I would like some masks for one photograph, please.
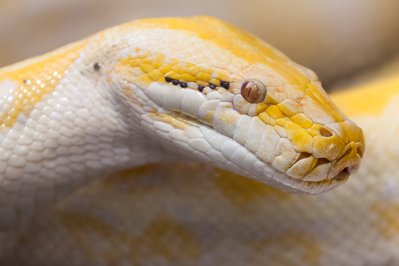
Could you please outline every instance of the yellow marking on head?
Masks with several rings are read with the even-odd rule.
[[[263,112],[258,115],[258,116],[264,123],[272,126],[276,125],[276,121],[269,115],[265,112]]]
[[[142,27],[162,27],[190,32],[202,39],[211,42],[250,63],[262,63],[268,65],[285,78],[289,82],[304,89],[310,81],[306,76],[288,63],[289,59],[284,55],[258,38],[252,35],[218,19],[210,17],[193,17],[191,18],[167,18],[145,19],[135,22]]]
[[[288,138],[297,150],[297,151],[302,152],[312,153],[313,147],[313,138],[307,131],[307,130],[298,125],[293,122],[290,121],[286,123],[286,129]]]
[[[228,50],[234,54],[252,63],[257,62],[264,62],[269,59],[282,60],[288,60],[285,56],[272,47],[267,45],[262,41],[256,37],[241,30],[218,19],[210,17],[193,17],[189,18],[165,18],[143,19],[135,22],[141,27],[165,27],[171,29],[183,30],[194,33],[200,38],[214,43],[223,48]]]
[[[324,158],[330,161],[335,160],[343,152],[346,145],[348,141],[348,139],[360,141],[357,135],[353,134],[348,134],[347,139],[343,139],[336,134],[335,134],[330,137],[326,138],[320,135],[320,130],[321,126],[315,123],[311,128],[307,130],[313,137],[314,150],[318,151],[322,151],[323,157]],[[329,151],[327,152],[323,152],[324,151]],[[344,126],[344,124],[341,125]]]
[[[247,210],[248,207],[253,206],[257,204],[262,204],[269,199],[274,198],[280,200],[288,200],[292,197],[290,194],[274,188],[270,186],[264,184],[252,179],[246,178],[236,174],[227,171],[215,169],[215,184],[226,197],[237,207],[242,210]]]
[[[268,106],[266,103],[260,103],[256,105],[256,113],[259,114],[265,110]]]
[[[291,117],[291,120],[295,123],[302,127],[303,128],[310,128],[313,124],[312,120],[311,120],[302,113],[300,113]]]
[[[395,95],[399,95],[399,76],[394,76],[392,77],[385,78],[343,90],[333,94],[331,96],[334,101],[344,112],[351,116],[379,115]]]
[[[0,114],[0,127],[11,127],[16,123],[17,119],[20,115],[28,115],[37,103],[41,101],[44,96],[54,91],[60,81],[63,77],[65,72],[68,68],[78,57],[86,42],[81,42],[68,46],[49,54],[12,66],[0,70],[0,89],[7,89],[1,87],[1,84],[8,83],[16,88],[9,92],[12,99],[11,104],[11,108],[5,112]]]
[[[341,122],[346,120],[346,119],[342,112],[338,109],[334,103],[325,92],[324,90],[320,88],[320,89],[313,83],[311,83],[305,91],[307,96],[308,96],[314,101],[318,104],[318,108],[322,109],[331,117],[337,122]]]
[[[273,61],[269,60],[271,61],[263,62],[268,65],[274,70],[278,73],[291,84],[296,85],[303,90],[305,90],[309,84],[310,80],[296,69],[289,65],[288,65],[286,61],[280,62],[282,61]]]
[[[146,51],[141,53],[140,50],[136,49],[138,55],[126,58],[120,60],[116,67],[117,72],[123,75],[129,80],[134,80],[137,76],[137,79],[147,85],[152,82],[160,82],[165,83],[165,77],[168,77],[177,80],[188,82],[193,82],[203,84],[207,84],[212,83],[218,86],[220,85],[220,81],[227,81],[228,79],[227,75],[215,70],[202,67],[192,63],[181,61],[175,58],[168,58],[164,55],[160,53]],[[132,75],[128,76],[130,72]]]
[[[280,110],[277,105],[272,105],[266,109],[266,113],[272,118],[275,120],[277,119],[284,118],[284,116]]]
[[[286,102],[285,101],[282,103],[279,103],[277,106],[282,114],[283,114],[287,117],[291,117],[295,115],[300,113],[302,111],[298,111],[299,108],[296,107],[300,105],[296,102],[291,100],[296,106],[288,106],[284,104],[282,104]]]

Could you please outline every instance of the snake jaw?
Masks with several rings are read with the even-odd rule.
[[[257,116],[252,116],[238,112],[234,107],[234,100],[227,91],[225,94],[214,91],[215,97],[203,101],[197,115],[188,111],[175,113],[175,119],[179,120],[180,125],[185,124],[179,127],[183,132],[196,132],[194,136],[202,138],[206,140],[201,148],[197,146],[184,147],[186,156],[196,150],[194,157],[203,160],[203,154],[216,166],[239,173],[292,192],[318,193],[329,190],[344,182],[352,171],[357,168],[362,154],[362,135],[358,133],[359,141],[353,141],[342,150],[338,152],[330,147],[326,155],[321,150],[316,153],[308,153],[298,150],[286,129],[280,126],[283,132],[278,132],[275,127],[265,123]],[[323,139],[321,149],[331,144],[329,141],[337,140],[341,141],[347,134],[341,137],[328,126],[317,126],[312,129],[318,138]],[[149,87],[147,94],[151,97],[151,92],[158,93],[165,89],[171,89],[158,84]],[[184,89],[179,94],[184,100],[185,94],[199,93],[188,89]],[[173,126],[179,123],[171,123],[171,117],[162,120],[158,115],[158,121],[163,121]],[[213,151],[203,150],[202,156],[198,151],[206,146],[212,147]],[[252,158],[251,162],[257,161],[255,170],[253,166],[247,164],[248,158]],[[165,104],[159,101],[155,98],[155,104]],[[236,154],[241,154],[241,159],[235,158]],[[191,143],[192,139],[185,142]],[[324,157],[334,158],[329,160]],[[229,164],[225,163],[227,158]]]

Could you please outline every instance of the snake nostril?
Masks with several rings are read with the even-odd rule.
[[[326,128],[322,127],[319,129],[319,134],[320,132],[321,136],[325,137],[329,137],[333,136],[333,133],[331,132],[332,131]]]

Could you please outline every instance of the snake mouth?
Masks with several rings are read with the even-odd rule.
[[[343,181],[347,180],[351,173],[351,170],[350,172],[349,167],[345,167],[344,169],[339,172],[336,176],[332,177],[332,179],[334,179],[338,181]]]
[[[284,180],[293,187],[298,187],[306,193],[313,194],[315,190],[318,193],[330,190],[342,183],[346,182],[350,175],[354,173],[359,169],[360,163],[363,153],[362,143],[358,142],[350,142],[345,148],[340,156],[336,159],[332,161],[328,160],[325,158],[315,158],[313,154],[307,153],[300,153],[300,154],[291,167],[286,173],[291,180]]]
[[[351,174],[355,173],[358,169],[359,164],[353,166],[347,166],[341,169],[339,172],[332,176],[330,176],[333,167],[331,166],[328,172],[324,174],[324,178],[317,180],[304,180],[307,178],[299,179],[295,179],[288,175],[282,176],[280,180],[288,187],[288,190],[294,192],[294,193],[315,194],[326,192],[333,189],[343,183],[347,181]],[[325,160],[320,160],[320,165],[326,165]]]
[[[335,160],[328,174],[328,178],[339,180],[346,180],[351,174],[356,173],[359,168],[361,159],[363,155],[363,151],[361,143],[350,142],[346,147],[343,153],[339,158]]]

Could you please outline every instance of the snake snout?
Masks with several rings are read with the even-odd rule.
[[[330,178],[335,179],[339,181],[344,180],[350,176],[348,175],[355,173],[359,168],[361,159],[363,154],[363,150],[360,143],[351,142],[347,146],[345,150],[341,156],[335,161],[329,174]]]

